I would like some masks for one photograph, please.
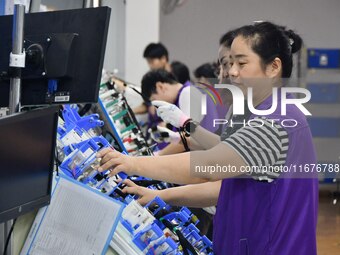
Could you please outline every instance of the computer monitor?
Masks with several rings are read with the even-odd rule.
[[[52,177],[54,165],[54,161],[58,113],[57,107],[53,106],[28,112],[21,113],[6,117],[0,119],[0,223],[13,219],[34,209],[42,207],[49,204],[51,196]]]
[[[21,105],[33,105],[79,103],[93,103],[98,101],[98,96],[110,16],[111,9],[107,7],[70,10],[25,14],[24,33],[24,46],[26,53],[26,66],[22,71],[22,80]],[[1,40],[0,55],[0,107],[5,107],[9,105],[9,91],[10,83],[9,56],[12,49],[12,33],[13,15],[8,16],[0,16],[0,36]]]

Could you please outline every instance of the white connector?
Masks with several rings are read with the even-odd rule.
[[[108,98],[109,98],[114,94],[117,92],[113,90],[108,90],[110,91],[107,91],[103,93],[99,96],[102,101],[103,101]]]
[[[61,140],[62,143],[65,147],[70,145],[79,143],[86,140],[90,139],[90,137],[84,132],[81,137],[75,130],[72,130],[66,134]]]
[[[132,227],[135,231],[135,233],[137,233],[153,223],[155,219],[153,215],[146,209],[140,205],[137,201],[133,200],[126,206],[122,213],[122,215],[123,219],[127,221]]]

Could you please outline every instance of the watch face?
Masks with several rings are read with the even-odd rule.
[[[190,134],[191,125],[191,121],[189,122],[185,125],[184,130],[187,134]]]
[[[193,121],[191,124],[190,122],[190,129],[191,133],[195,131],[196,125]]]
[[[188,124],[187,122],[184,128],[185,133],[188,135],[190,135],[191,132],[192,134],[195,130],[198,124],[195,122],[191,120],[190,122],[189,120]]]

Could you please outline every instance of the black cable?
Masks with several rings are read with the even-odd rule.
[[[4,249],[3,255],[6,255],[9,242],[13,231],[14,227],[15,224],[17,219],[14,219],[9,233],[7,237],[6,242]]]
[[[190,251],[192,255],[198,255],[197,251],[195,249],[192,244],[188,241],[180,230],[176,228],[176,226],[168,220],[167,220],[163,218],[160,219],[163,224],[178,236],[179,240],[180,243],[183,249],[184,254],[188,254],[189,255],[188,251]]]
[[[32,5],[33,7],[33,1],[31,0],[29,2],[29,11],[27,12],[32,13],[33,9]]]
[[[131,86],[126,86],[132,89],[133,90],[142,97],[145,102],[145,103],[150,104],[151,104],[151,101],[147,98],[140,92],[138,90]]]
[[[198,255],[197,251],[195,249],[191,243],[185,238],[183,234],[180,230],[176,229],[175,232],[176,233],[183,248],[183,250],[185,250],[190,251],[192,255]]]
[[[61,104],[59,107],[58,115],[64,122],[63,111],[63,107]]]
[[[82,108],[78,110],[78,114],[81,116],[83,116],[87,113],[88,113],[92,106],[92,104],[85,104]]]
[[[55,159],[56,173],[58,177],[59,175],[59,167],[62,163],[63,162],[59,160],[59,156],[57,144],[55,146]],[[59,117],[63,119],[62,116],[62,106],[59,106],[59,110],[58,113]]]
[[[128,112],[130,117],[134,123],[137,127],[137,128],[140,132],[142,138],[145,142],[147,148],[150,154],[153,155],[153,153],[151,149],[150,150],[150,145],[148,143],[146,138],[141,130],[141,128],[137,120],[135,115],[127,101],[125,97],[124,96],[122,97],[127,107]]]
[[[59,167],[61,164],[62,163],[59,159],[58,149],[56,145],[55,148],[55,159],[56,173],[58,177],[59,175]]]
[[[149,154],[153,155],[153,151],[151,150],[146,138],[142,131],[142,130],[137,120],[135,115],[127,101],[126,98],[122,92],[122,99],[127,107],[128,113],[128,114],[130,118],[136,126],[137,128],[140,132],[142,138],[145,142]],[[124,86],[130,88],[142,97],[145,102],[151,104],[151,102],[149,99],[145,98],[145,96],[135,88],[134,89],[134,85],[127,82],[122,79],[115,77],[117,79],[122,82],[123,82]],[[105,83],[109,86],[112,85],[110,82]]]
[[[144,101],[149,102],[147,103],[151,103],[151,101],[149,99],[145,98],[143,94],[134,87],[139,87],[139,86],[130,82],[125,81],[125,80],[120,78],[116,76],[113,77],[123,83],[124,87],[126,87],[130,88],[142,97]]]
[[[106,137],[108,134],[111,137],[113,141],[115,146],[114,147],[117,151],[122,152],[124,151],[122,147],[120,146],[118,138],[113,135],[109,130],[105,130],[105,132],[103,132],[103,136]],[[112,146],[112,143],[111,144]]]
[[[187,141],[185,137],[182,133],[180,129],[178,127],[177,130],[180,135],[181,140],[184,146],[186,152],[190,151],[190,149],[188,145]]]
[[[161,183],[161,181],[153,180],[130,180],[132,181],[137,185],[139,186],[146,187],[153,185],[155,185]]]

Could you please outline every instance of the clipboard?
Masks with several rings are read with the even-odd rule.
[[[93,189],[62,174],[53,178],[52,196],[50,205],[42,208],[38,212],[22,249],[20,255],[60,255],[64,254],[81,255],[105,255],[120,218],[124,204],[109,197]]]

